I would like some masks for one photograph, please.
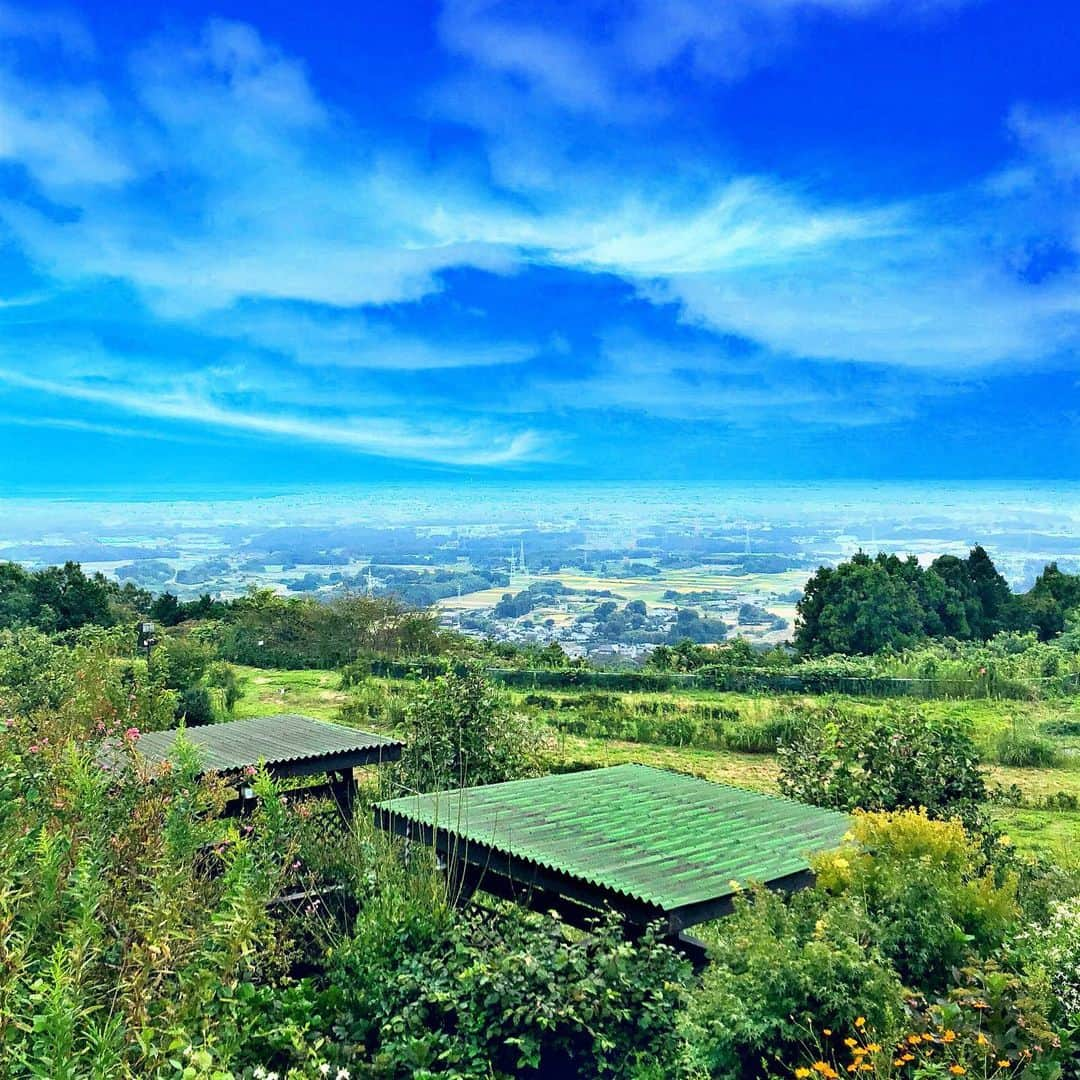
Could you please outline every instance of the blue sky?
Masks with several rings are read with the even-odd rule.
[[[711,480],[1073,478],[1080,476],[1080,19],[1071,3],[1042,0],[585,0],[578,4],[481,0],[357,5],[262,3],[17,7],[0,0],[0,485],[13,488],[283,485],[433,476]]]

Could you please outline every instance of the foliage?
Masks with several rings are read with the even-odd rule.
[[[874,925],[853,907],[825,907],[816,893],[800,894],[788,904],[774,894],[760,888],[737,899],[734,912],[720,926],[699,991],[693,998],[683,1025],[692,1066],[710,1076],[735,1079],[768,1076],[801,1060],[808,1027],[814,1024],[837,1030],[854,1024],[862,1001],[879,1030],[898,1030],[903,1013],[903,994],[900,982],[876,946]]]
[[[1054,744],[1048,740],[1030,732],[1024,732],[1014,727],[1002,733],[997,743],[997,758],[1000,763],[1007,766],[1044,768],[1054,766],[1058,760],[1058,753]]]
[[[934,821],[920,810],[878,814],[856,814],[852,825],[852,843],[838,852],[819,857],[814,864],[819,888],[833,895],[847,898],[868,915],[875,927],[875,941],[907,986],[930,992],[944,990],[952,977],[971,957],[989,958],[997,954],[1019,920],[1016,875],[1006,874],[1001,882],[980,848],[957,821]]]
[[[438,630],[433,614],[404,608],[393,598],[347,595],[322,603],[310,598],[281,598],[264,589],[233,603],[226,619],[215,626],[215,643],[221,657],[229,661],[262,667],[307,668],[339,668],[365,654],[398,655],[422,655],[438,653],[444,648],[445,636]]]
[[[1074,1033],[1080,1033],[1080,895],[1056,902],[1051,905],[1048,922],[1030,931],[1029,940],[1034,949],[1036,964],[1041,968],[1054,991],[1059,1017],[1066,1029]]]
[[[338,1012],[332,1023],[348,1046],[369,1045],[375,1075],[388,1078],[445,1075],[463,1078],[526,1076],[543,1067],[550,1076],[630,1076],[644,1058],[660,1064],[673,1061],[677,1050],[675,1020],[685,1000],[687,964],[649,933],[638,944],[626,940],[614,924],[604,924],[587,936],[571,931],[553,917],[510,908],[482,912],[442,927],[413,918],[396,934],[378,941],[374,955],[367,942],[347,945],[336,953],[327,998]]]
[[[498,689],[475,667],[448,674],[416,688],[405,712],[406,747],[399,764],[400,782],[417,791],[435,791],[452,787],[499,782],[537,774],[540,764],[541,734],[530,715],[514,710],[505,692]]]
[[[122,586],[98,573],[88,577],[78,564],[70,561],[61,566],[47,567],[37,571],[27,571],[15,562],[0,563],[0,629],[33,627],[50,632],[75,630],[92,625],[107,627],[130,620],[149,609],[151,595],[129,583]]]
[[[911,648],[928,638],[984,641],[1004,631],[1032,629],[1043,642],[1063,632],[1069,613],[1080,607],[1080,576],[1063,574],[1053,562],[1046,567],[1029,593],[1015,597],[983,548],[976,545],[965,560],[944,554],[924,570],[913,556],[903,560],[883,553],[874,558],[861,552],[834,568],[823,567],[810,579],[797,606],[796,646],[802,655],[820,657],[832,654],[874,654]]]
[[[868,716],[837,708],[803,723],[779,746],[780,786],[783,793],[814,805],[841,809],[888,810],[923,807],[936,816],[960,813],[985,799],[985,781],[978,763],[978,755],[967,728],[953,719],[931,718],[911,708],[894,706]]]

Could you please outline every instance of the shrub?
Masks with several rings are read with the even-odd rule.
[[[478,668],[468,668],[464,672],[447,674],[417,688],[407,706],[405,720],[407,743],[397,774],[404,785],[419,791],[435,791],[463,785],[492,783],[535,775],[540,765],[541,733],[532,717],[513,710],[505,692],[496,688]]]
[[[953,972],[973,957],[990,958],[1000,950],[1014,929],[1019,916],[1016,876],[1009,874],[999,884],[979,845],[967,836],[959,821],[934,821],[920,811],[854,815],[851,844],[837,852],[818,857],[813,864],[819,888],[836,896],[846,897],[865,911],[875,928],[875,941],[908,987],[933,993],[947,988]]]
[[[930,719],[911,709],[893,708],[882,714],[862,717],[832,710],[819,717],[809,717],[779,746],[781,790],[788,795],[814,805],[841,809],[888,810],[923,807],[936,816],[955,814],[985,799],[986,787],[974,745],[966,728],[953,719]]]
[[[1059,718],[1054,720],[1044,721],[1040,726],[1040,732],[1046,736],[1069,737],[1080,737],[1080,719],[1064,718]]]
[[[1053,767],[1058,761],[1058,752],[1053,743],[1032,733],[1019,731],[1014,728],[1002,734],[997,745],[997,759],[1003,765],[1021,767]]]
[[[187,726],[196,726],[214,723],[216,718],[213,700],[208,689],[202,686],[187,686],[178,692],[176,707],[176,718],[185,722]]]
[[[684,1003],[688,964],[650,935],[635,944],[610,923],[585,936],[569,930],[558,920],[510,906],[498,912],[482,911],[441,927],[414,917],[396,933],[342,948],[336,956],[326,1000],[336,1011],[330,1022],[357,1054],[362,1042],[373,1056],[375,1075],[388,1078],[441,1075],[465,1078],[533,1076],[538,1069],[551,1076],[630,1076],[643,1061],[656,1064],[662,1076],[677,1054],[675,1022]]]
[[[1031,931],[1029,940],[1033,946],[1036,964],[1044,971],[1055,992],[1058,1018],[1067,1029],[1080,1032],[1080,895],[1071,899],[1051,904],[1047,923]]]
[[[684,1034],[692,1067],[710,1076],[740,1080],[786,1073],[803,1059],[807,1040],[814,1026],[838,1030],[853,1025],[861,1006],[879,1031],[898,1031],[903,1013],[902,985],[877,948],[874,927],[854,906],[826,905],[820,895],[810,892],[795,896],[789,904],[773,893],[759,889],[736,900],[734,913],[719,925],[717,942],[710,948],[710,962],[684,1021]]]
[[[724,746],[734,751],[746,753],[775,753],[781,743],[791,738],[799,721],[790,713],[784,713],[751,720],[747,720],[726,726],[724,730]]]

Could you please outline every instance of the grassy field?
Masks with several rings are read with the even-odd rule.
[[[957,702],[931,701],[918,705],[929,716],[959,716],[967,719],[987,761],[989,783],[1017,787],[1029,801],[1063,793],[1080,797],[1080,755],[1075,737],[1055,740],[1062,752],[1057,766],[1050,768],[1014,768],[991,762],[998,737],[1013,727],[1036,732],[1045,721],[1080,715],[1080,706],[1071,701],[1030,703],[990,700]],[[604,738],[589,738],[553,731],[550,742],[554,762],[560,766],[601,766],[633,761],[669,768],[721,782],[768,792],[776,792],[778,769],[775,755],[737,753],[725,750],[666,746]],[[317,670],[291,671],[239,668],[244,690],[234,714],[239,717],[295,712],[333,721],[348,697],[337,672]],[[992,813],[1019,847],[1043,850],[1066,856],[1070,846],[1080,846],[1080,812],[995,806]],[[663,701],[685,709],[704,704],[730,709],[746,719],[760,719],[795,702],[822,703],[820,698],[693,691],[676,693],[623,695],[635,702]],[[858,703],[870,712],[887,706],[877,700]],[[408,684],[389,684],[406,693]],[[574,696],[572,692],[561,691],[559,698]],[[526,694],[514,694],[520,703]]]

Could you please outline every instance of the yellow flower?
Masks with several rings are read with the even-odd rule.
[[[823,1033],[827,1038],[833,1034],[832,1030],[828,1028],[823,1028]]]
[[[854,1026],[860,1029],[865,1026],[865,1017],[860,1016],[855,1019]]]
[[[731,889],[736,892],[740,892],[742,890],[742,886],[740,882],[735,879],[731,879],[728,884]]]
[[[795,1069],[794,1076],[800,1080],[804,1080],[812,1075],[811,1070],[805,1067],[800,1067]]]
[[[1012,842],[1011,837],[1006,834],[999,837],[999,843],[1003,846],[1011,846]]]
[[[850,864],[848,860],[841,856],[837,856],[833,861],[834,867],[838,870],[845,870],[849,868]]]
[[[858,1044],[854,1038],[849,1037],[844,1040],[844,1045],[849,1048],[853,1048]]]
[[[983,1033],[980,1032],[977,1037],[977,1045],[984,1046],[988,1045],[988,1041]]]
[[[966,1074],[966,1069],[962,1066],[958,1064],[953,1064],[949,1069],[950,1073],[958,1076]]]
[[[905,1053],[903,1056],[903,1060],[907,1062],[914,1060],[914,1055],[910,1053]]]
[[[868,1063],[864,1063],[859,1066],[860,1071],[873,1071],[873,1066]]]
[[[920,1043],[922,1037],[917,1034],[912,1034],[908,1036],[907,1041],[912,1045],[916,1045]]]
[[[955,1041],[956,1035],[952,1029],[947,1029],[941,1036],[943,1043],[949,1043]]]
[[[894,1067],[903,1067],[905,1063],[902,1058],[895,1058],[892,1063]]]
[[[998,1068],[1006,1068],[1011,1066],[1011,1061],[1008,1059],[1001,1059],[997,1061]]]
[[[867,1052],[872,1053],[879,1053],[881,1050],[881,1046],[876,1043],[869,1043],[866,1048]]]

